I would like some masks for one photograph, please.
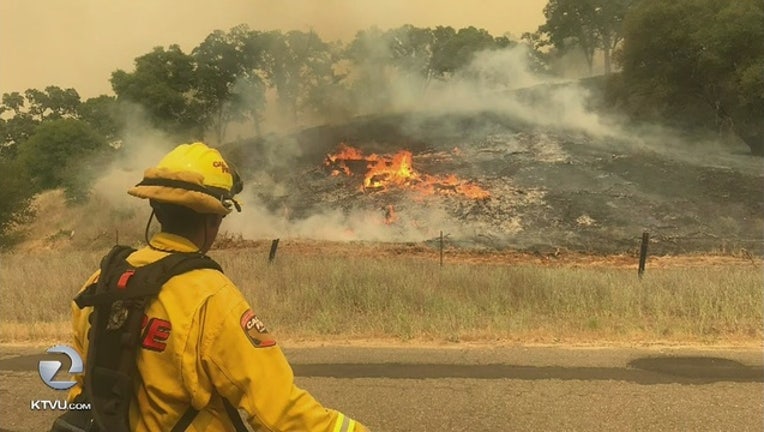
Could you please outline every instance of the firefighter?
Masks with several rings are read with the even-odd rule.
[[[190,431],[237,431],[243,427],[236,408],[246,413],[245,419],[254,430],[293,431],[364,432],[366,428],[354,420],[335,410],[325,408],[308,393],[295,385],[292,370],[279,346],[237,288],[223,273],[212,269],[197,269],[171,278],[145,309],[136,363],[140,377],[135,382],[129,413],[129,424],[132,431],[175,431],[179,422],[190,423]],[[149,200],[153,212],[146,229],[146,237],[154,214],[161,225],[161,232],[146,240],[147,246],[128,255],[127,263],[137,268],[156,261],[172,252],[205,254],[212,246],[224,217],[234,209],[241,210],[234,196],[241,191],[241,181],[233,168],[225,162],[218,151],[198,142],[178,146],[164,157],[157,166],[145,171],[143,181],[128,191],[130,195]],[[84,357],[88,350],[89,309],[72,305],[75,349]],[[69,394],[69,401],[82,400],[85,379],[80,375]],[[84,286],[90,285],[100,277],[97,271]]]

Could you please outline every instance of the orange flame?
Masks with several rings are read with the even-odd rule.
[[[404,150],[393,156],[392,161],[389,161],[382,158],[377,159],[375,163],[369,165],[363,181],[364,188],[371,188],[376,189],[381,188],[385,188],[389,185],[402,187],[411,181],[418,179],[418,175],[412,170],[412,154]]]
[[[361,151],[355,148],[348,146],[342,142],[339,147],[339,152],[333,155],[328,155],[326,163],[327,166],[334,162],[338,161],[353,160],[366,160],[363,155]]]
[[[373,190],[384,190],[391,187],[415,190],[426,195],[437,194],[456,194],[479,200],[487,199],[491,196],[489,192],[477,185],[460,179],[452,174],[445,176],[435,176],[427,174],[420,174],[414,170],[412,152],[405,150],[401,150],[391,157],[373,154],[365,157],[360,150],[341,143],[337,153],[326,156],[325,166],[333,168],[331,175],[336,176],[342,173],[348,176],[354,175],[346,162],[351,161],[367,161],[367,169],[360,190],[364,191]]]

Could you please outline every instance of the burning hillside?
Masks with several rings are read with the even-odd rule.
[[[275,166],[255,181],[254,207],[259,224],[241,227],[245,237],[307,237],[316,239],[415,242],[435,238],[442,230],[454,245],[555,251],[560,248],[592,252],[623,252],[637,247],[643,230],[651,232],[651,251],[658,253],[743,248],[760,251],[764,209],[760,198],[761,172],[754,159],[729,154],[703,160],[659,154],[620,142],[528,126],[510,118],[488,115],[367,117],[346,125],[314,128],[291,137],[291,144],[262,142],[248,149],[254,158],[268,153]],[[274,153],[273,148],[283,149],[285,154]]]
[[[541,251],[572,250],[581,252],[620,253],[637,249],[643,230],[651,233],[650,253],[748,251],[755,254],[764,254],[764,203],[761,199],[762,174],[760,160],[733,153],[704,154],[703,160],[678,153],[664,154],[615,141],[519,124],[511,119],[488,115],[417,116],[409,115],[364,118],[345,125],[314,128],[295,135],[240,143],[237,147],[226,148],[248,180],[242,198],[244,211],[228,217],[223,228],[246,239],[292,238],[341,241],[422,242],[437,238],[442,231],[452,246]],[[122,241],[140,241],[143,237],[143,222],[148,216],[143,202],[129,200],[123,192],[141,175],[136,171],[118,182],[103,182],[99,200],[82,209],[84,217],[42,208],[38,214],[48,216],[31,230],[42,244],[111,244],[117,236]],[[113,207],[115,202],[137,206],[127,208]],[[53,220],[52,214],[67,216]]]

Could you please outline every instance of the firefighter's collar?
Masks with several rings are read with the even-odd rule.
[[[187,238],[173,234],[164,232],[160,232],[153,236],[150,242],[155,249],[180,252],[198,252],[199,248]]]

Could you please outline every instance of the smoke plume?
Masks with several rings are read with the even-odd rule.
[[[522,44],[513,48],[479,52],[468,66],[454,73],[448,80],[426,79],[417,75],[386,68],[375,70],[361,64],[347,79],[345,96],[336,99],[343,105],[326,108],[326,115],[316,114],[302,119],[302,125],[289,124],[275,112],[265,112],[261,126],[264,138],[257,147],[243,147],[247,162],[243,175],[246,181],[242,197],[243,213],[231,215],[224,223],[224,230],[247,239],[292,238],[349,241],[420,241],[436,237],[439,231],[461,236],[478,235],[482,227],[475,225],[469,226],[449,213],[444,204],[433,201],[424,204],[411,200],[395,201],[399,219],[395,224],[385,224],[385,209],[363,200],[338,206],[329,203],[311,208],[295,209],[295,179],[301,176],[309,183],[311,177],[300,172],[320,171],[325,153],[340,142],[318,150],[295,138],[294,131],[307,126],[325,124],[342,124],[357,116],[376,116],[406,113],[400,129],[414,136],[425,129],[432,136],[432,123],[422,123],[420,114],[447,116],[452,113],[480,116],[490,113],[519,121],[529,130],[586,136],[589,144],[606,147],[615,154],[628,148],[655,151],[696,163],[703,163],[691,151],[666,150],[665,141],[679,142],[679,138],[662,129],[630,131],[614,117],[608,117],[589,109],[590,91],[578,83],[532,72],[528,63],[529,54]],[[140,200],[131,199],[123,192],[142,178],[143,169],[154,165],[175,143],[148,127],[137,110],[133,114],[118,159],[96,184],[94,193],[105,198],[113,208],[139,212]],[[445,121],[437,124],[439,135],[460,136],[459,126]],[[240,124],[230,129],[238,137],[253,137],[257,133],[253,125]],[[567,156],[553,149],[557,153],[538,156],[541,162],[556,163],[567,160]],[[531,145],[549,150],[543,132]],[[509,217],[512,232],[519,230],[519,217]],[[509,137],[506,146],[519,145],[517,139]],[[393,143],[386,143],[390,152],[401,150]],[[380,53],[388,48],[380,46],[370,52]],[[312,156],[316,156],[305,165],[298,164]],[[493,132],[486,131],[485,136],[490,137]]]

